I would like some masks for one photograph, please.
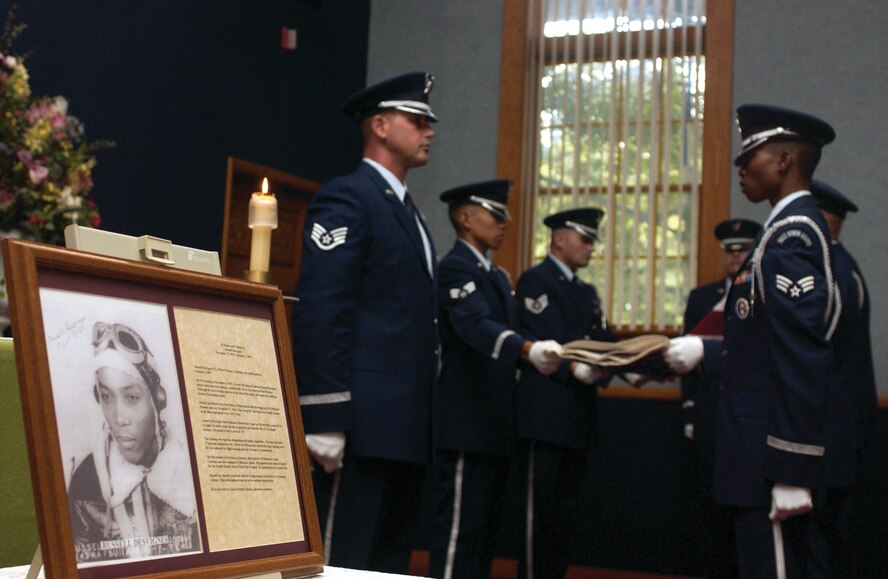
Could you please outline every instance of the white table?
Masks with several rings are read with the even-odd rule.
[[[415,577],[400,575],[350,569],[326,566],[323,573],[319,575],[313,575],[309,577],[328,579],[391,579],[406,578],[415,579]],[[28,571],[28,565],[14,567],[0,568],[0,579],[24,579]],[[45,579],[43,570],[40,570],[39,579]]]

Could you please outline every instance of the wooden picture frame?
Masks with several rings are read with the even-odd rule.
[[[114,577],[246,577],[274,571],[293,578],[322,572],[324,557],[302,425],[287,322],[281,293],[277,287],[101,256],[8,238],[2,244],[38,527],[47,577],[109,578]]]

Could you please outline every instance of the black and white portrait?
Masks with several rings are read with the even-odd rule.
[[[40,292],[55,407],[67,486],[69,507],[78,566],[87,566],[117,561],[179,555],[201,551],[191,460],[189,455],[174,352],[166,305],[43,288]]]

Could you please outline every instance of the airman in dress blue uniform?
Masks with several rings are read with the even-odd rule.
[[[684,425],[684,433],[689,442],[693,466],[694,493],[699,507],[696,518],[699,522],[699,534],[692,543],[699,546],[704,577],[730,578],[737,575],[733,521],[729,509],[715,503],[712,498],[712,489],[715,455],[715,429],[719,374],[706,372],[713,364],[704,364],[694,371],[681,377]],[[696,288],[690,291],[685,311],[683,334],[722,339],[724,332],[724,309],[727,293],[735,276],[746,259],[761,228],[759,223],[747,219],[733,218],[719,223],[713,232],[720,245],[722,263],[727,277]]]
[[[828,227],[809,190],[822,147],[836,138],[833,129],[823,120],[804,113],[774,106],[751,104],[736,109],[743,147],[734,162],[739,168],[741,190],[752,203],[767,200],[773,207],[752,252],[735,277],[725,305],[725,341],[675,338],[663,356],[674,370],[686,372],[722,354],[716,430],[716,456],[713,494],[716,501],[733,507],[739,571],[742,577],[807,577],[813,558],[807,542],[811,524],[812,490],[823,486],[828,439],[827,417],[833,356],[831,340],[840,312]]]
[[[842,305],[840,321],[833,335],[834,360],[828,411],[828,452],[826,456],[826,487],[814,491],[815,551],[829,556],[821,562],[821,576],[837,576],[854,573],[855,509],[868,508],[853,504],[855,484],[859,478],[858,459],[878,407],[870,333],[870,305],[866,284],[857,262],[840,240],[840,233],[848,212],[857,212],[857,206],[833,186],[814,179],[811,190],[830,228],[836,278]]]
[[[600,368],[577,362],[564,361],[550,377],[529,369],[522,371],[518,389],[518,432],[524,442],[522,453],[526,461],[527,483],[527,538],[524,556],[519,561],[520,575],[527,578],[547,579],[563,577],[569,563],[571,538],[574,532],[590,442],[597,437],[597,385],[607,385],[609,375]],[[536,339],[552,339],[561,343],[581,339],[616,341],[608,326],[596,288],[580,279],[576,272],[588,263],[598,237],[599,224],[604,212],[596,208],[578,208],[550,215],[543,221],[551,230],[550,253],[541,263],[523,273],[515,287],[521,331]]]
[[[355,93],[344,103],[343,112],[360,124],[365,157],[355,172],[328,182],[310,201],[305,220],[301,272],[295,293],[299,300],[292,315],[294,358],[307,446],[312,457],[329,473],[335,473],[329,507],[324,518],[326,562],[337,566],[406,573],[431,445],[431,395],[439,364],[436,291],[437,265],[432,236],[408,194],[405,180],[409,169],[427,164],[433,131],[429,123],[437,120],[427,100],[434,80],[428,73],[416,72],[395,77]],[[317,489],[324,474],[315,469]]]
[[[440,378],[435,390],[433,410],[435,460],[433,470],[435,515],[431,554],[431,575],[447,579],[486,579],[489,575],[498,520],[501,514],[511,459],[516,444],[514,404],[517,367],[527,360],[543,373],[554,372],[561,360],[554,354],[561,348],[556,342],[531,342],[519,334],[509,274],[489,261],[487,253],[500,247],[508,220],[507,197],[511,183],[506,180],[494,180],[457,187],[442,194],[440,199],[449,205],[449,215],[458,239],[439,267],[439,298],[443,357]]]
[[[822,485],[827,441],[826,409],[829,395],[833,356],[830,340],[839,313],[828,228],[810,193],[811,176],[819,160],[821,147],[834,139],[835,133],[825,121],[803,113],[766,105],[742,105],[737,111],[743,146],[734,163],[739,167],[741,189],[751,202],[769,201],[773,208],[753,252],[736,277],[727,299],[721,394],[719,398],[714,495],[719,502],[741,508],[735,518],[740,572],[745,577],[803,577],[807,574],[806,541],[812,489]]]

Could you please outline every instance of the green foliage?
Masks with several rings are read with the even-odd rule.
[[[544,66],[540,87],[541,108],[537,151],[539,194],[536,199],[533,250],[535,260],[547,254],[549,238],[541,219],[552,212],[578,206],[596,206],[609,210],[600,235],[603,245],[583,276],[597,283],[610,307],[611,324],[632,327],[650,327],[659,323],[680,324],[692,267],[690,251],[696,190],[700,181],[704,71],[704,57],[676,56],[670,60],[658,59],[566,63]]]

